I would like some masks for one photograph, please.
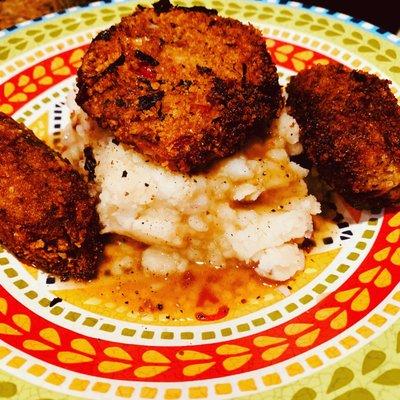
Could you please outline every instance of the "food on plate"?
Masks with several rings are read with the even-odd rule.
[[[68,162],[37,138],[33,132],[4,114],[0,112],[0,213],[2,220],[0,227],[0,242],[22,261],[48,272],[67,278],[73,278],[86,280],[94,277],[101,258],[103,247],[100,237],[99,219],[95,207],[96,200],[89,196],[87,184]]]
[[[95,37],[83,59],[82,65],[78,72],[77,85],[79,89],[76,101],[92,119],[123,143],[133,146],[138,152],[169,169],[186,173],[199,172],[216,160],[234,154],[250,139],[258,135],[266,136],[272,121],[277,115],[282,106],[282,98],[276,68],[271,59],[260,31],[250,25],[245,25],[238,21],[216,15],[216,11],[198,7],[188,8],[172,6],[168,0],[161,0],[151,8],[137,7],[133,15],[124,17],[120,23],[100,33]]]
[[[304,253],[298,246],[304,237],[310,237],[313,229],[312,216],[320,211],[319,204],[313,196],[308,195],[304,178],[308,171],[290,161],[289,156],[301,152],[301,147],[298,142],[298,127],[293,118],[284,113],[274,123],[271,136],[267,139],[256,142],[231,157],[218,161],[210,170],[194,175],[184,174],[167,169],[125,144],[114,139],[112,133],[101,128],[69,98],[69,105],[73,111],[72,124],[63,131],[64,156],[84,171],[88,164],[87,153],[94,168],[89,170],[99,193],[98,210],[104,233],[115,233],[130,237],[147,245],[141,254],[141,263],[143,268],[153,273],[166,275],[187,270],[190,265],[211,265],[218,268],[224,267],[234,262],[253,267],[259,275],[282,282],[304,268]],[[126,267],[134,262],[129,259],[125,259]]]
[[[317,66],[301,72],[296,76],[292,77],[287,88],[289,113],[295,118],[300,127],[300,139],[307,157],[316,168],[323,179],[352,205],[358,208],[372,208],[396,202],[400,199],[400,108],[395,97],[389,88],[390,81],[380,79],[374,75],[359,71],[351,71],[340,65],[328,65],[326,66]]]
[[[313,229],[312,216],[320,212],[320,205],[313,196],[309,196],[303,179],[308,171],[290,161],[290,156],[302,151],[298,139],[298,127],[293,119],[281,110],[282,97],[276,70],[260,32],[235,20],[218,17],[215,11],[197,7],[191,8],[174,7],[164,0],[149,8],[138,7],[132,16],[123,18],[121,23],[95,36],[78,72],[76,104],[71,97],[68,102],[72,112],[72,123],[63,133],[64,155],[92,181],[99,197],[98,210],[104,233],[114,233],[132,238],[145,245],[140,256],[140,264],[145,270],[162,275],[185,271],[193,264],[222,268],[234,263],[251,267],[261,276],[278,281],[287,280],[304,267],[304,254],[299,245],[305,237],[310,237]]]

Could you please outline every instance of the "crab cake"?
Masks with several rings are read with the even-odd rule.
[[[233,19],[218,17],[216,11],[200,7],[186,8],[173,6],[166,0],[161,0],[151,8],[138,7],[133,15],[123,18],[121,22],[96,36],[83,59],[77,81],[78,88],[77,103],[103,128],[110,130],[118,140],[133,146],[137,150],[170,169],[187,173],[196,172],[218,159],[233,154],[251,137],[258,135],[265,136],[271,123],[281,108],[282,100],[276,68],[271,59],[260,31]]]
[[[380,79],[374,75],[359,71],[351,71],[339,65],[328,65],[326,66],[317,66],[301,72],[292,78],[287,88],[289,112],[295,117],[301,129],[300,139],[303,145],[306,156],[317,169],[321,177],[351,204],[358,208],[372,208],[400,201],[400,108],[396,99],[389,87],[390,81]]]
[[[78,173],[74,171],[70,163],[53,151],[37,138],[33,132],[0,112],[0,214],[2,222],[0,226],[0,242],[23,262],[64,278],[72,278],[86,280],[94,277],[102,254],[103,248],[99,232],[99,219],[95,207],[96,200],[90,197],[87,185]]]

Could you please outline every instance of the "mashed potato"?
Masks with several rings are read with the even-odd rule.
[[[111,135],[97,127],[82,110],[72,103],[72,122],[64,131],[65,156],[83,170],[83,148],[91,145],[96,162],[95,177],[100,201],[97,208],[104,228],[103,233],[111,232],[125,235],[148,245],[142,254],[142,266],[153,273],[162,274],[185,271],[190,263],[209,264],[219,268],[225,267],[231,259],[254,266],[257,273],[271,279],[281,281],[288,279],[304,267],[304,254],[298,247],[299,239],[310,236],[313,228],[312,216],[320,212],[320,205],[313,196],[307,195],[307,188],[303,179],[309,172],[289,160],[289,156],[301,152],[298,127],[294,120],[284,112],[275,123],[272,136],[262,144],[256,143],[247,150],[220,161],[207,173],[190,176],[169,171],[123,144],[113,140]]]

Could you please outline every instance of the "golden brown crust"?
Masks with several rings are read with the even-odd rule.
[[[95,200],[89,196],[87,185],[69,163],[39,140],[31,131],[0,112],[0,214],[1,218],[0,231],[0,242],[23,262],[64,278],[89,279],[96,275],[97,267],[102,255],[103,247],[99,233],[99,220],[95,207]]]
[[[192,9],[171,6],[166,0],[155,4],[155,9],[138,7],[133,15],[123,18],[120,24],[100,33],[93,41],[84,57],[82,66],[78,72],[78,104],[103,127],[109,129],[122,142],[132,145],[139,151],[146,154],[167,167],[184,172],[192,172],[206,166],[214,160],[232,154],[245,143],[248,138],[260,132],[264,135],[271,122],[281,107],[282,100],[277,73],[260,32],[251,26],[246,26],[235,20],[219,17],[212,11],[199,7]]]
[[[339,65],[316,66],[304,71],[292,78],[287,88],[289,112],[295,117],[301,128],[301,139],[306,155],[318,171],[321,177],[351,204],[358,208],[364,207],[369,208],[377,207],[399,201],[400,197],[400,108],[395,97],[389,87],[390,81],[380,79],[376,76],[359,71],[350,71]]]

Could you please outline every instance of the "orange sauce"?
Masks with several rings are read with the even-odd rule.
[[[144,247],[133,240],[115,235],[110,237],[110,241],[106,246],[104,263],[101,264],[99,277],[74,291],[69,290],[53,291],[64,300],[100,314],[137,322],[156,323],[168,321],[181,325],[221,320],[227,317],[232,318],[244,315],[272,304],[284,298],[287,294],[295,292],[308,283],[324,269],[336,255],[337,251],[320,257],[315,254],[306,254],[306,268],[287,282],[275,282],[264,279],[255,272],[252,266],[248,266],[231,261],[225,268],[215,268],[210,266],[192,264],[185,273],[161,276],[146,272],[140,265],[140,257]],[[333,232],[334,225],[330,220],[318,217],[316,237],[321,237]],[[91,304],[91,299],[97,299],[96,303]],[[126,266],[127,257],[131,265]]]
[[[140,244],[128,238],[113,235],[106,247],[105,258],[100,270],[100,276],[95,280],[85,285],[85,297],[97,296],[101,298],[103,303],[113,302],[119,305],[125,305],[133,314],[156,314],[164,320],[192,319],[200,321],[208,321],[224,318],[231,310],[244,305],[249,301],[260,299],[270,289],[276,287],[276,283],[267,281],[255,273],[252,267],[236,264],[232,261],[228,267],[218,269],[205,265],[191,265],[187,271],[182,274],[173,274],[162,276],[147,272],[140,267],[140,254],[143,248]],[[132,266],[114,272],[122,260],[128,256],[132,261]]]

